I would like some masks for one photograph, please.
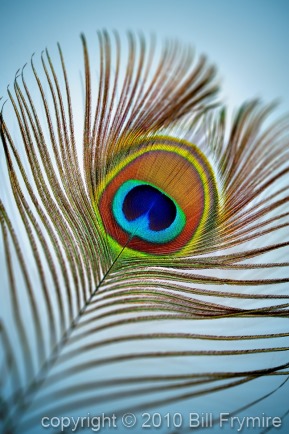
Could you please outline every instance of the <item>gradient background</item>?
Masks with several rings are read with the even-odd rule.
[[[147,0],[140,1],[128,0],[0,0],[0,96],[7,97],[6,85],[12,84],[16,71],[29,61],[33,52],[39,55],[46,46],[53,52],[57,40],[61,43],[67,62],[79,72],[83,70],[79,34],[84,31],[90,45],[96,40],[96,30],[103,28],[110,30],[117,29],[122,33],[128,29],[141,30],[145,33],[153,32],[160,37],[176,37],[195,46],[198,53],[203,52],[218,66],[223,88],[223,99],[233,108],[247,99],[260,97],[266,102],[281,98],[279,113],[289,112],[289,58],[288,53],[289,31],[289,2],[285,0],[274,1],[270,0]],[[288,401],[288,386],[273,397],[269,413],[279,415],[279,403]],[[288,432],[288,417],[279,432]],[[268,412],[268,406],[264,407],[264,411]],[[273,401],[276,407],[272,408]]]
[[[95,39],[95,30],[102,28],[124,30],[142,30],[146,33],[153,31],[160,36],[175,36],[181,40],[190,42],[196,47],[198,52],[205,52],[218,67],[223,81],[224,95],[227,102],[234,105],[241,103],[246,98],[261,97],[266,101],[282,97],[282,111],[289,109],[289,59],[288,52],[289,30],[289,4],[287,0],[217,0],[148,0],[144,1],[124,0],[0,0],[0,66],[0,95],[5,97],[7,84],[12,82],[15,72],[27,62],[33,52],[40,53],[45,47],[52,48],[58,40],[65,51],[65,55],[73,57],[76,49],[80,52],[79,33],[84,32],[89,40]]]

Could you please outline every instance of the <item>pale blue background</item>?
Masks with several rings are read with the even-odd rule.
[[[117,29],[121,32],[128,29],[141,30],[145,33],[154,32],[162,37],[174,36],[181,40],[192,43],[199,52],[205,52],[214,63],[218,66],[222,80],[224,100],[233,107],[252,97],[261,97],[267,102],[281,97],[280,113],[289,112],[289,58],[288,53],[289,31],[289,1],[285,0],[150,0],[137,1],[131,0],[0,0],[0,96],[7,97],[6,88],[8,84],[12,84],[16,71],[29,61],[33,52],[39,53],[46,47],[53,50],[57,41],[61,42],[64,52],[70,63],[75,58],[75,68],[82,71],[81,48],[79,34],[84,31],[89,41],[96,40],[95,33],[99,28]],[[278,409],[280,401],[288,400],[286,393],[281,391],[270,403],[275,402],[276,408],[266,409],[269,414],[279,414]],[[286,432],[286,427],[279,431]]]
[[[149,0],[142,1],[128,0],[0,0],[0,95],[5,96],[7,84],[12,82],[17,69],[29,60],[33,52],[39,53],[45,47],[54,47],[57,41],[61,42],[67,56],[70,49],[71,56],[80,46],[78,35],[84,31],[89,39],[95,37],[95,30],[101,28],[125,30],[130,29],[152,31],[161,36],[175,36],[182,40],[188,41],[195,45],[198,51],[204,51],[218,65],[223,82],[224,94],[228,102],[237,104],[247,98],[261,96],[266,102],[281,96],[283,103],[281,107],[282,111],[289,110],[289,58],[288,53],[289,31],[289,2],[285,0]]]

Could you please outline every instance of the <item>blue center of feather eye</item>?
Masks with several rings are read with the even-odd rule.
[[[113,215],[116,221],[123,230],[131,236],[136,236],[148,242],[155,243],[166,243],[172,241],[184,228],[186,221],[185,215],[177,203],[169,196],[155,186],[143,181],[137,180],[128,180],[121,185],[115,194],[112,205],[112,209]]]
[[[128,221],[132,221],[143,215],[147,215],[149,222],[149,229],[156,231],[160,231],[171,226],[176,217],[176,206],[170,198],[155,188],[149,185],[138,185],[130,190],[125,197],[122,208],[124,215]]]

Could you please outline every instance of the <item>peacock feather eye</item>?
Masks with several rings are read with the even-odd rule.
[[[117,191],[114,198],[112,207],[115,220],[125,232],[127,232],[131,237],[136,236],[144,240],[157,243],[162,243],[170,241],[176,237],[183,230],[185,223],[185,215],[176,203],[156,186],[139,180],[129,180],[122,185]]]
[[[150,140],[140,139],[139,143],[128,146],[127,155],[115,159],[120,161],[112,171],[108,173],[99,195],[99,210],[105,229],[114,242],[130,251],[147,253],[153,255],[179,254],[185,252],[193,252],[194,248],[204,233],[216,224],[218,213],[218,198],[216,182],[213,171],[206,157],[195,145],[172,137],[157,136]]]

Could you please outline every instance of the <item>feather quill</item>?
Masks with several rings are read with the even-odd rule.
[[[99,60],[99,79],[96,84],[92,76],[86,40],[82,35],[85,82],[85,100],[81,154],[78,134],[80,127],[79,119],[74,120],[74,105],[63,53],[58,45],[61,73],[57,70],[47,50],[41,56],[43,79],[39,74],[32,57],[31,68],[40,101],[40,110],[22,71],[16,74],[13,91],[7,90],[20,132],[18,143],[13,139],[2,109],[0,130],[11,192],[8,203],[1,202],[1,223],[6,285],[1,286],[1,310],[0,337],[2,350],[1,363],[0,421],[4,433],[40,433],[42,417],[81,415],[104,412],[120,414],[129,411],[141,412],[145,409],[176,408],[177,403],[196,402],[193,398],[223,396],[234,415],[277,393],[288,377],[288,287],[289,165],[288,117],[268,122],[268,116],[275,107],[255,101],[244,103],[230,123],[226,110],[217,104],[218,82],[215,69],[203,55],[196,60],[191,49],[169,40],[158,53],[154,39],[147,42],[143,36],[127,35],[127,52],[118,33],[98,32]],[[122,231],[114,220],[112,233],[107,232],[108,211],[102,212],[100,203],[113,172],[127,160],[137,161],[158,151],[163,159],[166,152],[174,147],[179,150],[178,162],[185,156],[200,162],[200,176],[208,193],[204,200],[208,210],[208,219],[196,239],[184,249],[178,244],[177,251],[151,249],[146,255],[143,238],[133,245],[137,233],[131,232],[124,243],[111,239]],[[232,404],[236,387],[242,395],[251,382],[270,378],[272,391]],[[8,213],[13,199],[15,211]],[[112,206],[108,198],[104,206]],[[183,176],[181,167],[177,177]]]

